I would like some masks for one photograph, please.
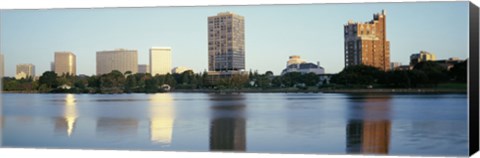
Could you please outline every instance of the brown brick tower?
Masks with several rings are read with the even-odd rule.
[[[382,70],[386,71],[390,69],[390,43],[386,37],[386,13],[384,10],[380,13],[374,14],[374,19],[371,21],[363,23],[355,22],[351,20],[344,26],[345,34],[345,67],[353,65],[359,65],[361,64],[376,67]]]

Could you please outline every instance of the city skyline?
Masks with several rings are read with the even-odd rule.
[[[278,76],[284,67],[284,59],[292,55],[299,55],[313,62],[320,61],[322,67],[326,68],[326,73],[336,73],[342,70],[344,66],[343,41],[343,25],[351,19],[355,21],[367,21],[371,19],[371,15],[384,9],[388,11],[387,30],[388,40],[392,42],[391,49],[391,62],[409,63],[409,55],[424,50],[435,53],[438,59],[445,59],[451,57],[467,58],[468,29],[467,18],[461,15],[466,14],[467,3],[457,2],[439,2],[435,3],[402,3],[398,4],[384,3],[352,4],[336,5],[332,4],[300,5],[195,7],[117,8],[87,10],[81,9],[53,10],[2,10],[1,19],[1,51],[5,56],[5,76],[13,76],[14,65],[21,63],[32,63],[37,65],[37,72],[42,73],[49,70],[51,58],[50,53],[59,50],[66,50],[76,52],[78,68],[77,74],[95,75],[95,64],[91,60],[98,50],[121,48],[136,49],[139,53],[138,64],[148,64],[148,48],[157,45],[168,45],[177,50],[172,55],[172,67],[183,66],[191,67],[195,72],[202,72],[208,69],[208,48],[207,41],[208,31],[206,22],[207,18],[220,12],[231,11],[243,16],[248,20],[245,27],[246,70],[257,70],[261,73],[270,70]],[[123,18],[142,25],[127,25],[111,28],[106,26],[117,25],[124,22]],[[163,20],[158,24],[150,21],[158,18]],[[43,55],[32,59],[31,53]],[[188,8],[189,12],[178,12]],[[118,19],[117,14],[126,16]],[[458,32],[458,30],[465,30],[464,34]],[[48,34],[54,37],[46,39]],[[71,29],[60,28],[67,26]],[[96,24],[93,28],[90,23]],[[44,21],[39,23],[39,18]]]

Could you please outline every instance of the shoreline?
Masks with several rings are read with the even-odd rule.
[[[173,90],[169,92],[156,92],[159,93],[219,93],[223,94],[236,93],[366,93],[389,94],[445,94],[454,93],[467,94],[467,89],[437,89],[433,88],[419,89],[388,89],[383,89],[321,89],[309,90],[287,89],[252,89],[230,90],[224,90],[202,89],[179,89]],[[43,93],[36,91],[2,91],[2,93],[9,94],[64,94],[62,93]],[[108,93],[73,93],[76,94],[110,94]],[[142,94],[140,93],[112,93],[115,94]],[[148,93],[142,93],[145,94],[150,94]]]

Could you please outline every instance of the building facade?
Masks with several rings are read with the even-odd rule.
[[[245,47],[244,24],[244,17],[231,12],[223,12],[216,15],[208,17],[208,71],[238,71],[245,70]]]
[[[130,71],[134,74],[138,72],[138,55],[137,50],[117,49],[116,50],[98,51],[96,54],[96,71],[97,75],[100,75],[109,73],[114,70],[117,70],[123,73]]]
[[[16,73],[15,77],[16,79],[20,79],[24,78],[25,79],[30,77],[35,78],[35,66],[32,64],[20,64],[16,65]]]
[[[170,73],[172,65],[172,55],[171,48],[169,47],[152,47],[149,54],[150,60],[149,58],[150,73],[154,76],[158,74],[159,75],[164,75],[168,73]]]
[[[428,61],[434,61],[436,60],[436,56],[432,53],[425,51],[420,51],[419,53],[413,54],[410,56],[410,66],[412,66],[412,67],[421,62]]]
[[[150,68],[148,64],[142,64],[138,65],[138,73],[144,73],[142,74],[150,73]]]
[[[287,67],[282,71],[281,75],[284,75],[291,72],[299,72],[303,74],[314,73],[317,75],[325,74],[324,73],[325,71],[323,67],[321,67],[319,63],[315,64],[306,62],[299,58],[301,57],[297,55],[293,55],[295,56],[290,56],[288,61],[287,62]]]
[[[305,63],[305,61],[303,61],[299,55],[294,55],[290,56],[288,61],[287,62],[287,67],[290,65],[294,64],[298,64]]]
[[[56,75],[68,74],[72,75],[76,75],[76,55],[71,52],[55,52],[54,59],[54,72],[58,74]]]
[[[375,67],[385,71],[390,70],[390,43],[387,39],[386,34],[386,12],[382,10],[382,13],[378,13],[373,15],[373,20],[364,23],[354,22],[351,20],[344,26],[345,40],[345,67],[353,65],[359,65],[361,64]]]

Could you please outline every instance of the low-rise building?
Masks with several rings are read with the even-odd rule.
[[[449,70],[455,66],[453,65],[466,61],[464,60],[459,59],[461,58],[455,57],[451,57],[451,58],[443,60],[436,60],[435,62],[439,64],[443,67],[447,69],[448,70]]]
[[[419,63],[421,62],[428,61],[432,61],[436,60],[436,56],[432,53],[425,51],[420,51],[419,53],[413,54],[410,56],[410,66],[414,66]]]
[[[294,55],[296,56],[290,56],[288,61],[287,62],[287,67],[282,71],[281,75],[283,75],[292,72],[299,72],[303,74],[312,73],[314,73],[318,75],[323,74],[325,72],[323,67],[321,67],[319,63],[315,64],[306,62],[300,59],[300,56]]]

